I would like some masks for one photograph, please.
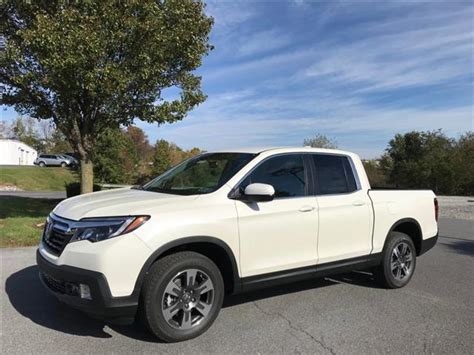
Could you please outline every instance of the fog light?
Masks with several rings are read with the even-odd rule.
[[[91,291],[90,293],[90,288],[88,285],[84,284],[80,284],[80,295],[82,299],[85,299],[92,300]]]
[[[66,294],[73,296],[75,296],[79,295],[79,288],[77,284],[76,283],[66,282],[65,284],[65,288]]]

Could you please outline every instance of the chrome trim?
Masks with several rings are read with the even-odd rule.
[[[78,221],[72,220],[57,216],[53,213],[48,217],[55,222],[67,226],[63,231],[67,233],[77,228],[97,227],[115,225],[126,222],[128,220],[133,220],[138,216],[126,216],[110,217],[88,218],[82,219]]]
[[[95,227],[114,226],[120,225],[120,226],[115,233],[109,235],[107,239],[121,235],[128,226],[138,217],[144,217],[142,216],[123,216],[101,217],[85,218],[78,221],[64,218],[57,215],[51,212],[48,218],[49,223],[53,224],[52,228],[60,231],[65,234],[72,235],[70,242],[76,241],[74,236],[77,229],[91,228]]]

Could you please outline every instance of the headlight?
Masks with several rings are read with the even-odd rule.
[[[150,217],[148,216],[128,216],[126,217],[94,218],[83,219],[75,224],[75,229],[73,237],[71,238],[71,242],[85,240],[96,242],[108,239],[131,232],[145,223]]]

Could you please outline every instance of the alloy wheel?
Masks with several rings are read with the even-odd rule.
[[[198,269],[187,269],[180,272],[170,280],[165,289],[161,302],[161,308],[163,316],[169,325],[175,329],[186,330],[197,326],[201,321],[207,317],[212,307],[214,299],[214,285],[211,279],[207,273]]]
[[[410,276],[413,269],[413,252],[409,244],[405,242],[401,242],[396,244],[392,251],[390,264],[391,268],[391,272],[395,279],[401,281]]]

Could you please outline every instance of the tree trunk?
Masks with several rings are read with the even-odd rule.
[[[93,192],[93,164],[91,160],[89,159],[82,159],[80,160],[81,168],[81,194],[83,194]]]

